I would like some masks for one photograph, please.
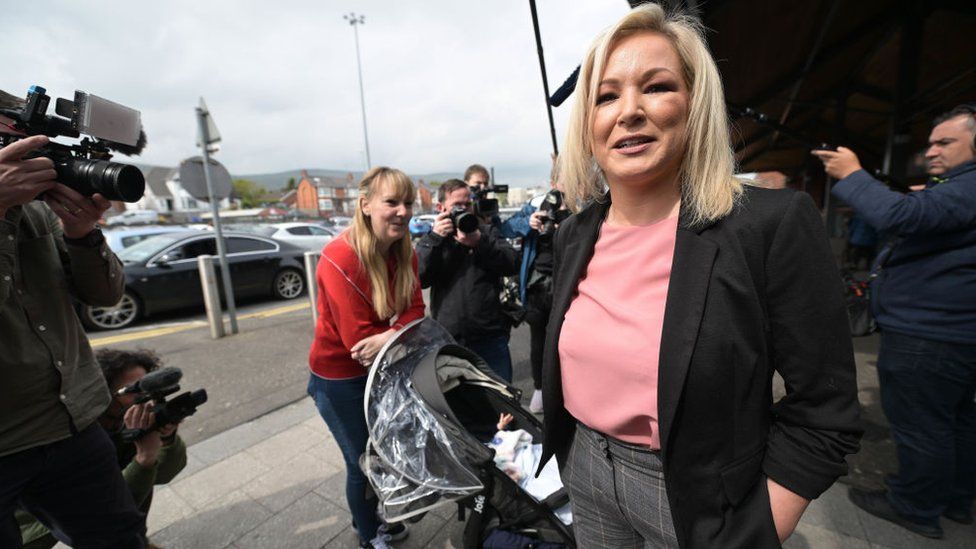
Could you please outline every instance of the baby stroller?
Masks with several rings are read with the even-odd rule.
[[[387,522],[417,519],[438,506],[457,504],[460,521],[468,514],[463,544],[466,549],[494,546],[502,539],[529,539],[535,547],[575,547],[572,529],[555,514],[555,510],[567,521],[568,497],[562,487],[540,500],[526,492],[515,480],[494,465],[494,451],[485,444],[493,439],[500,413],[513,414],[512,428],[525,430],[537,443],[542,441],[541,423],[519,405],[520,392],[496,376],[479,356],[455,344],[449,333],[435,321],[426,317],[404,327],[380,351],[369,374],[364,404],[370,440],[360,462],[380,502],[379,512]]]

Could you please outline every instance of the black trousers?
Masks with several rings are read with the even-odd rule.
[[[541,390],[542,376],[543,350],[552,302],[551,284],[536,284],[528,289],[526,295],[526,320],[530,328],[530,363],[534,389]]]
[[[114,445],[101,427],[93,424],[70,438],[6,456],[0,457],[0,547],[18,549],[22,546],[20,532],[12,514],[18,504],[40,520],[61,541],[77,549],[99,548],[140,549],[145,548],[145,515],[138,510],[119,469]]]

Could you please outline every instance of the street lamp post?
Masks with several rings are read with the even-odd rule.
[[[355,40],[360,92],[363,127],[366,157],[367,171],[371,168],[371,164],[369,148],[364,96],[362,72],[358,36],[358,26],[364,24],[365,20],[364,16],[352,13],[343,16],[349,23],[353,27]]]

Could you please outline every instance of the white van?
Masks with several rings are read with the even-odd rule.
[[[106,219],[106,225],[130,225],[154,223],[158,222],[159,215],[157,211],[153,210],[129,210],[117,215]]]

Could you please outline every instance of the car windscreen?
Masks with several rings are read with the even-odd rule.
[[[137,263],[146,260],[159,251],[181,239],[180,234],[161,234],[150,237],[122,250],[117,253],[118,258],[124,263]]]

